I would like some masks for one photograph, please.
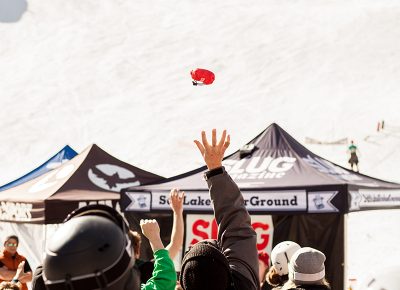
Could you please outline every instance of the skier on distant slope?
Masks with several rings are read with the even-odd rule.
[[[359,172],[359,168],[358,165],[359,161],[358,159],[357,152],[359,152],[358,147],[354,145],[354,141],[352,139],[350,146],[348,147],[348,151],[350,154],[350,158],[348,162],[349,162],[351,169],[351,170],[358,172]],[[354,170],[354,164],[356,169],[357,170]]]

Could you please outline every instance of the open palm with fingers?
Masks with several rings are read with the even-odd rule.
[[[169,200],[171,209],[176,213],[182,213],[183,209],[183,204],[185,193],[186,192],[180,191],[179,190],[175,188],[170,191],[170,196]]]
[[[230,137],[224,129],[223,133],[217,144],[217,134],[216,129],[212,129],[212,141],[210,145],[208,142],[205,131],[202,131],[202,142],[196,140],[194,141],[203,157],[207,166],[209,170],[223,166],[222,165],[222,161],[224,154],[230,143]]]

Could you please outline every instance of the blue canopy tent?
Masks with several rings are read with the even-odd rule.
[[[41,165],[30,172],[17,179],[6,184],[0,187],[0,191],[3,191],[21,184],[31,180],[57,167],[66,161],[70,160],[76,156],[77,152],[67,145],[52,157]]]

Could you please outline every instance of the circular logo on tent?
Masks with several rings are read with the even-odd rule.
[[[137,186],[141,184],[136,177],[134,173],[127,169],[116,165],[106,164],[99,164],[88,170],[88,177],[91,182],[95,185],[103,189],[111,191],[119,192],[121,189],[133,186]]]

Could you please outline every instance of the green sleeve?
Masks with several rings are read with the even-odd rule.
[[[174,265],[171,259],[170,259],[168,251],[164,249],[160,249],[154,253],[155,263],[153,272],[152,277],[148,280],[146,284],[141,284],[141,290],[174,290],[176,285],[176,274],[175,270]]]

